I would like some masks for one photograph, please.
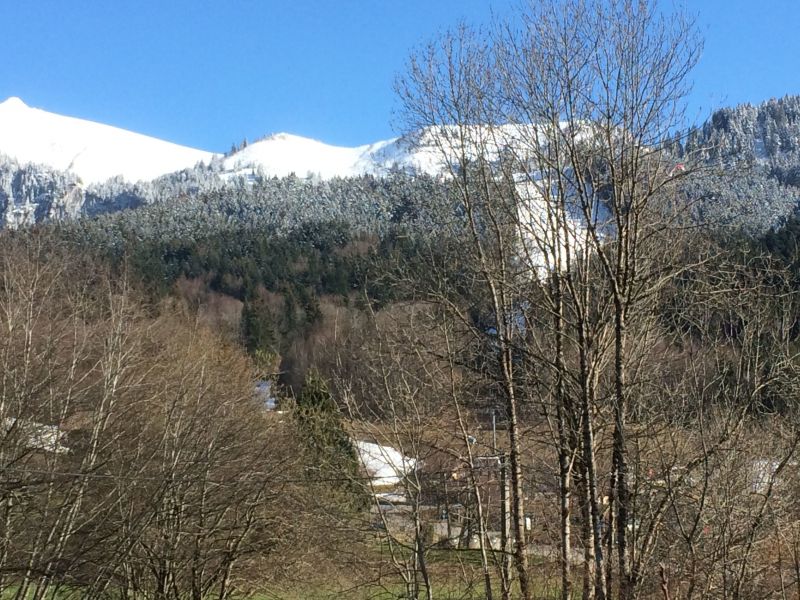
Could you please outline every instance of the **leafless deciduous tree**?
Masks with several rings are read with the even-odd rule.
[[[630,458],[630,421],[638,386],[636,360],[653,339],[652,300],[684,267],[668,260],[669,227],[681,221],[670,196],[670,185],[685,173],[659,148],[669,132],[681,122],[683,100],[700,45],[689,20],[680,15],[661,15],[654,2],[626,0],[604,2],[570,0],[530,4],[513,24],[497,24],[487,32],[462,27],[415,53],[398,85],[408,127],[449,172],[449,181],[464,210],[477,283],[490,308],[493,324],[484,332],[492,337],[497,379],[508,417],[515,564],[522,597],[532,596],[525,527],[520,407],[535,380],[523,374],[539,374],[538,402],[554,417],[560,479],[562,595],[571,596],[571,511],[573,488],[582,512],[581,544],[584,550],[583,598],[604,598],[617,589],[620,597],[633,597],[639,583],[632,546],[635,525]],[[603,475],[597,453],[597,428],[609,426],[612,443],[610,473]],[[533,324],[546,334],[534,336]]]
[[[0,272],[0,313],[2,317],[0,406],[0,588],[7,597],[41,599],[57,592],[89,598],[113,595],[142,598],[227,598],[262,578],[270,556],[287,545],[293,522],[286,513],[299,505],[290,481],[300,455],[292,428],[259,406],[253,394],[254,375],[248,358],[170,306],[144,308],[146,303],[124,282],[90,261],[73,256],[43,234],[3,238]]]

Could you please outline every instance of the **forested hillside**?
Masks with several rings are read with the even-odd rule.
[[[0,196],[7,226],[0,234],[0,598],[18,600],[201,600],[353,598],[357,600],[560,600],[785,599],[800,591],[800,256],[797,251],[800,190],[800,98],[717,111],[704,126],[687,131],[679,117],[700,46],[693,20],[680,14],[664,17],[657,1],[557,0],[526,5],[519,17],[526,27],[454,28],[414,52],[397,86],[406,141],[425,131],[424,145],[449,172],[426,174],[406,168],[349,178],[231,172],[221,158],[147,182],[90,183],[45,167],[0,160]]]
[[[800,96],[788,96],[780,99],[774,99],[757,106],[745,105],[717,110],[703,126],[678,135],[668,145],[679,157],[699,159],[708,166],[705,173],[687,186],[688,199],[696,204],[695,213],[698,221],[722,226],[729,229],[742,229],[750,235],[757,235],[771,228],[779,227],[797,211],[800,200]]]

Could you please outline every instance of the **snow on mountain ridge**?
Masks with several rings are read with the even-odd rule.
[[[100,183],[119,175],[128,182],[146,181],[202,163],[209,163],[216,157],[213,153],[182,146],[119,128],[87,120],[64,116],[31,107],[18,97],[10,97],[0,104],[0,152],[22,163],[42,164],[60,171],[69,171],[79,176],[85,184]],[[350,177],[368,174],[380,176],[396,167],[417,172],[438,173],[442,171],[441,164],[424,150],[415,150],[404,138],[395,138],[355,147],[334,146],[316,140],[287,133],[278,133],[259,140],[222,160],[226,178],[258,171],[264,175],[282,177],[294,173],[301,178],[310,175],[328,179],[334,177]]]
[[[37,163],[78,175],[84,183],[100,183],[119,175],[129,182],[146,181],[215,159],[215,154],[175,144],[96,122],[59,115],[27,106],[20,98],[12,97],[0,104],[0,152],[22,163]],[[221,160],[224,180],[240,176],[248,178],[254,174],[283,177],[293,173],[299,177],[314,176],[325,179],[366,175],[382,176],[394,169],[433,175],[450,174],[449,162],[458,163],[458,135],[448,141],[449,127],[421,130],[413,136],[394,138],[354,147],[334,146],[316,140],[287,133],[277,133],[250,144]],[[490,156],[496,156],[501,148],[533,133],[523,126],[505,126],[487,131],[477,127],[474,133],[486,143],[485,149]],[[451,153],[443,152],[436,142],[455,143]],[[448,154],[453,154],[453,159],[448,162]]]
[[[354,147],[329,145],[317,140],[286,133],[277,133],[254,142],[226,158],[223,163],[224,170],[229,174],[239,174],[255,169],[268,176],[284,177],[293,173],[299,177],[316,176],[326,179],[334,177],[353,177],[363,175],[384,175],[394,168],[436,174],[442,171],[441,166],[429,157],[425,149],[413,149],[405,138],[394,138]]]
[[[323,178],[355,176],[371,171],[372,166],[362,162],[363,154],[371,146],[361,146],[353,148],[329,145],[319,141],[286,133],[279,133],[250,144],[224,160],[223,165],[226,172],[235,172],[252,168],[261,169],[266,175],[282,177],[294,173],[298,176],[303,177],[309,174],[318,175]]]
[[[20,108],[29,108],[21,98],[14,96],[12,96],[2,103],[0,105],[1,106]]]
[[[159,176],[193,166],[200,162],[209,162],[213,157],[212,153],[183,146],[115,127],[77,118],[63,116],[27,106],[20,98],[12,97],[0,103],[0,152],[14,158],[19,162],[43,164],[61,171],[70,171],[78,175],[84,183],[100,183],[118,175],[131,182],[152,180]]]

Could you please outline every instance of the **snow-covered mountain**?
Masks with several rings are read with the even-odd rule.
[[[448,137],[448,130],[423,130],[410,137],[396,138],[356,147],[341,147],[285,133],[268,136],[225,156],[182,146],[99,123],[58,115],[28,106],[17,97],[0,103],[0,227],[89,216],[166,202],[172,198],[192,198],[210,194],[257,194],[267,179],[294,174],[298,179],[331,182],[336,178],[389,175],[395,172],[446,177],[449,170],[441,149],[434,149],[434,140],[454,143],[453,154],[460,155],[456,136]],[[728,165],[724,176],[703,178],[687,182],[686,196],[696,199],[697,220],[741,227],[757,233],[782,222],[800,203],[800,97],[787,97],[754,107],[748,105],[717,111],[704,126],[666,141],[676,156],[687,154]],[[536,127],[508,126],[493,129],[488,137],[480,126],[473,133],[484,138],[483,151],[490,161],[510,148],[524,148],[537,139]],[[342,201],[326,196],[325,205]]]
[[[13,159],[22,166],[29,163],[44,165],[51,169],[76,174],[84,185],[102,183],[117,176],[130,183],[151,181],[165,175],[204,164],[226,180],[242,176],[284,177],[293,174],[302,178],[310,176],[324,179],[354,177],[365,175],[381,176],[395,170],[420,174],[438,175],[447,170],[440,151],[433,148],[429,131],[420,131],[414,139],[401,137],[355,147],[341,147],[286,133],[274,134],[252,143],[225,157],[175,144],[103,124],[59,115],[27,106],[21,99],[12,97],[0,104],[0,153]],[[522,131],[517,128],[504,128],[496,132],[504,138],[503,144],[513,143]],[[496,140],[490,147],[499,145]]]
[[[409,140],[397,138],[351,148],[329,145],[319,141],[286,133],[275,134],[259,140],[224,158],[210,152],[182,146],[107,125],[52,113],[28,106],[20,98],[12,97],[0,103],[0,152],[22,165],[30,163],[44,165],[54,170],[68,172],[78,176],[84,185],[101,183],[117,176],[131,183],[147,181],[203,163],[207,165],[222,160],[222,176],[227,179],[256,172],[267,177],[282,177],[293,173],[299,177],[313,176],[325,179],[366,175],[382,175],[396,168],[408,171],[431,173],[441,172],[442,168],[433,151],[413,149]]]
[[[436,174],[442,172],[442,167],[434,151],[413,148],[409,139],[396,138],[356,147],[346,147],[329,145],[319,141],[286,133],[278,133],[266,137],[247,146],[224,159],[223,164],[225,173],[229,175],[243,174],[255,170],[268,177],[282,177],[294,174],[299,177],[311,176],[326,179],[337,177],[354,177],[364,175],[384,175],[394,169],[419,173]]]
[[[128,182],[149,181],[163,175],[193,166],[201,162],[208,163],[214,157],[212,153],[175,144],[114,127],[81,119],[63,116],[27,106],[20,98],[12,97],[0,103],[0,152],[22,163],[43,164],[55,170],[73,172],[85,184],[100,183],[119,175]]]
[[[0,104],[0,227],[17,227],[43,221],[71,219],[161,203],[172,198],[186,198],[226,190],[246,190],[257,182],[293,174],[302,179],[328,180],[369,175],[383,176],[395,169],[417,173],[440,173],[442,169],[433,151],[416,149],[410,140],[400,138],[352,148],[339,147],[289,134],[272,135],[227,156],[181,146],[99,123],[55,114],[27,106],[20,98],[10,98]]]

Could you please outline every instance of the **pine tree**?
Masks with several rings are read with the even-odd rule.
[[[358,483],[358,458],[353,444],[345,429],[342,417],[327,383],[317,370],[313,369],[308,372],[301,392],[296,399],[296,419],[312,461],[317,467],[309,474],[320,481],[333,483],[333,487],[352,495],[359,502],[361,487]]]
[[[242,339],[245,347],[251,355],[258,351],[276,352],[277,340],[270,310],[263,301],[257,298],[252,298],[245,301],[242,310],[241,323]]]

